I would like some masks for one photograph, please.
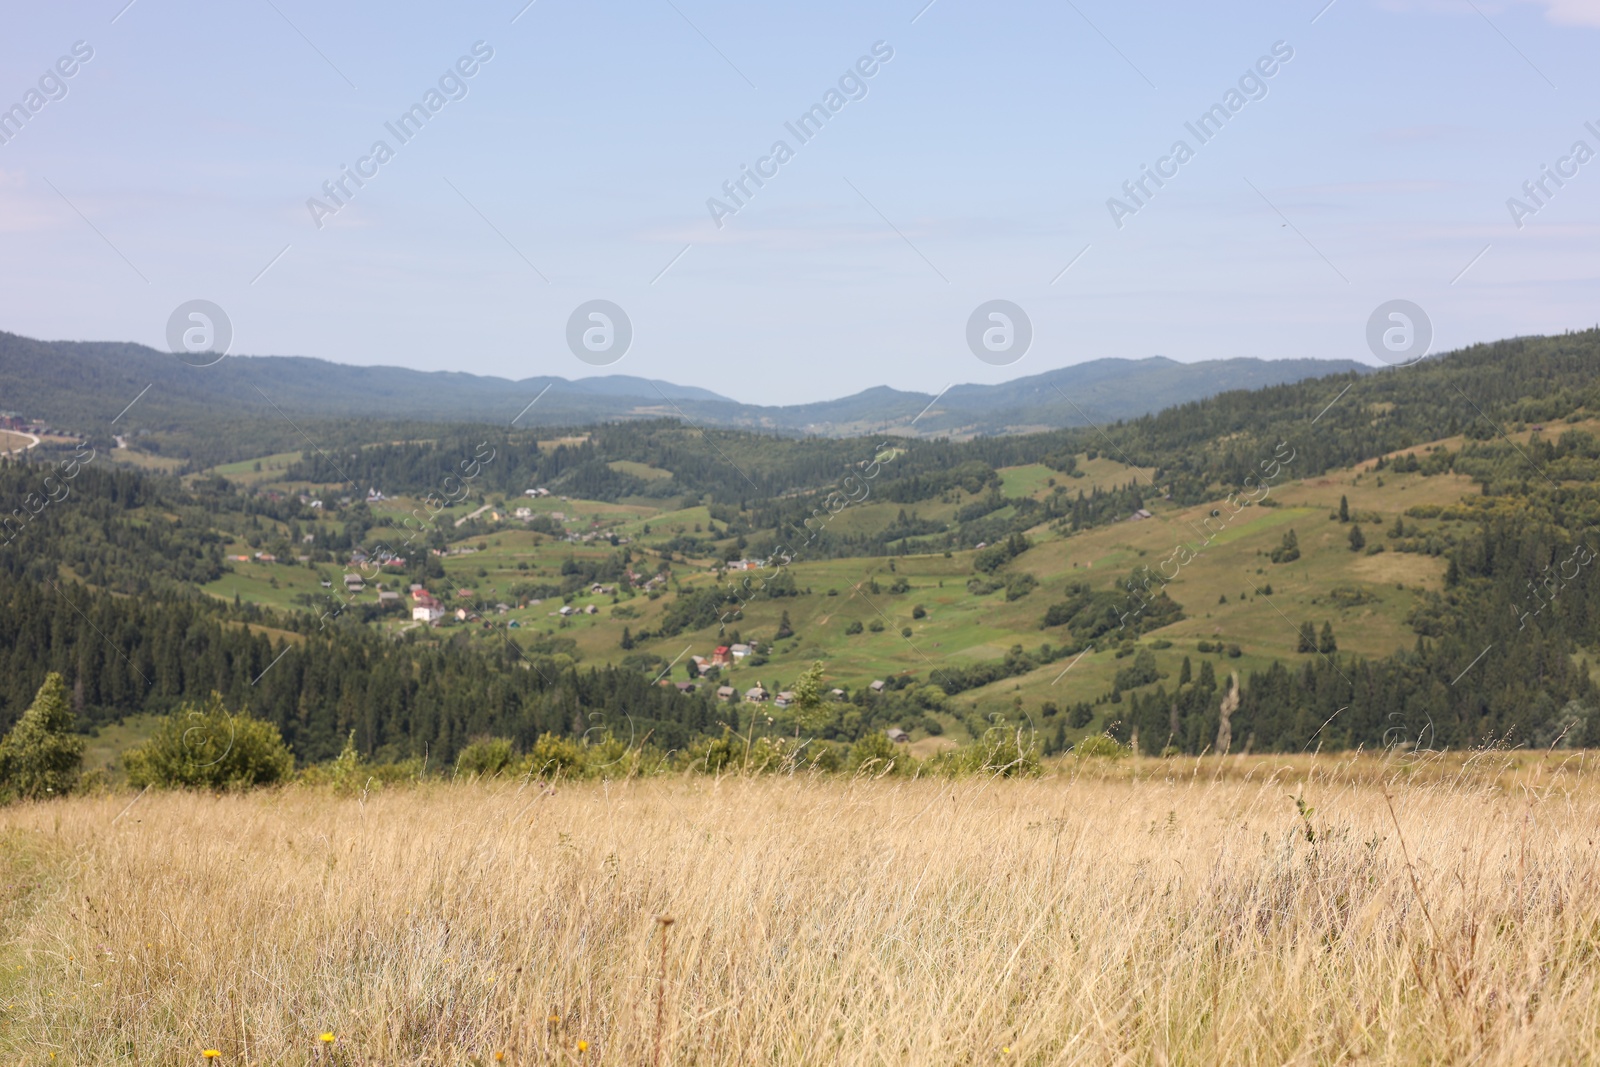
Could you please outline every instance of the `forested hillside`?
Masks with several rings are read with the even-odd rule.
[[[799,723],[776,697],[816,660],[839,692],[806,730],[841,743],[898,724],[927,746],[962,743],[1000,721],[1027,727],[1051,751],[1100,731],[1149,751],[1274,750],[1387,746],[1600,745],[1600,703],[1590,671],[1600,649],[1600,587],[1590,580],[1600,548],[1600,333],[1590,332],[1477,346],[1411,367],[1215,396],[1127,423],[967,440],[784,438],[652,419],[558,430],[448,425],[406,438],[377,423],[314,427],[323,439],[242,462],[165,474],[130,466],[135,451],[50,442],[0,463],[0,498],[13,502],[0,558],[0,730],[12,723],[50,670],[67,677],[80,723],[90,728],[218,693],[276,724],[302,760],[330,759],[351,731],[368,756],[449,759],[473,737],[505,736],[524,748],[543,732],[592,739],[606,732],[670,749],[731,730],[792,735]],[[419,589],[443,604],[431,617],[413,616]],[[713,651],[749,647],[737,663]]]

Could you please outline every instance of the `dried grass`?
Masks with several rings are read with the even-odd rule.
[[[6,931],[0,991],[0,1053],[10,1062],[184,1064],[215,1047],[221,1063],[451,1064],[473,1062],[642,1064],[866,1063],[1386,1063],[1571,1064],[1600,1062],[1600,891],[1594,838],[1600,826],[1600,777],[1576,762],[1499,757],[1398,763],[1368,757],[1069,763],[1036,780],[665,779],[547,785],[536,782],[433,784],[346,798],[306,787],[237,796],[158,794],[85,797],[0,811],[0,908]]]

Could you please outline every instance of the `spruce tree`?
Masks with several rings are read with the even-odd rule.
[[[1316,634],[1313,624],[1309,621],[1305,621],[1300,626],[1298,634],[1297,653],[1310,653],[1316,651]]]
[[[12,794],[27,800],[67,794],[78,781],[85,741],[73,732],[74,719],[63,678],[59,673],[50,672],[38,692],[32,704],[0,743],[0,795]]]
[[[1317,651],[1323,654],[1330,654],[1337,651],[1337,646],[1330,622],[1325,621],[1318,645]]]
[[[1347,496],[1341,495],[1338,514],[1340,523],[1346,523],[1350,521],[1350,514]]]
[[[1366,543],[1365,537],[1362,533],[1359,524],[1351,526],[1349,537],[1350,550],[1353,552],[1359,552],[1365,547]]]

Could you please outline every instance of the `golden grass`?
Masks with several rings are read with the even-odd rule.
[[[177,1064],[215,1048],[220,1063],[456,1064],[474,1062],[652,1064],[701,1064],[1437,1063],[1574,1064],[1600,1060],[1600,893],[1594,838],[1600,823],[1600,778],[1579,763],[1441,760],[1404,768],[1374,759],[1234,757],[1199,761],[1124,760],[1025,780],[660,779],[606,783],[433,784],[344,799],[308,787],[240,796],[114,795],[0,809],[0,920],[7,931],[0,982],[0,1058],[12,1063]]]

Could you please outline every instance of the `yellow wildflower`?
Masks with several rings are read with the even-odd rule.
[[[211,1059],[218,1058],[221,1054],[220,1050],[214,1049],[204,1049],[201,1054],[204,1058]]]

